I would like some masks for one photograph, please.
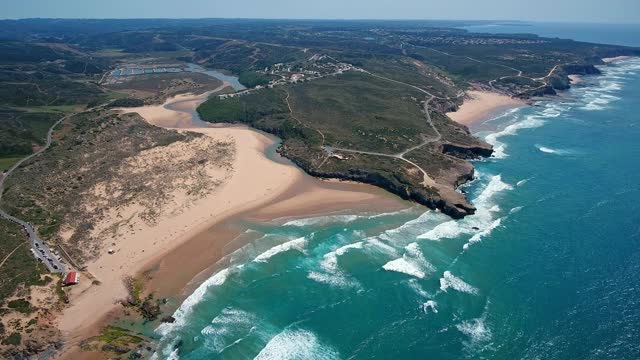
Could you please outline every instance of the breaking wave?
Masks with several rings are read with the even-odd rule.
[[[429,312],[430,311],[434,313],[438,313],[437,307],[437,303],[435,301],[431,300],[429,300],[422,305],[422,310],[423,310],[425,314]]]
[[[362,249],[364,244],[362,241],[346,245],[345,245],[324,255],[320,265],[323,271],[324,272],[313,271],[308,274],[308,278],[322,283],[326,283],[330,285],[341,287],[357,287],[358,283],[354,280],[348,279],[346,275],[341,271],[339,270],[338,263],[338,257],[343,255],[348,251],[352,249]]]
[[[544,125],[547,119],[560,117],[566,109],[557,103],[548,103],[543,106],[542,110],[534,114],[527,115],[522,119],[516,121],[508,125],[503,129],[497,132],[489,134],[485,136],[485,141],[493,146],[494,150],[492,157],[498,159],[506,158],[508,155],[506,152],[507,145],[499,140],[503,137],[516,135],[520,130],[540,127]]]
[[[257,319],[254,315],[239,309],[231,308],[224,308],[221,313],[212,320],[210,325],[201,330],[201,335],[203,335],[206,347],[211,350],[220,353],[232,345],[236,344],[256,330]]]
[[[494,220],[489,226],[473,235],[466,244],[463,245],[463,249],[467,249],[473,244],[481,241],[482,238],[491,234],[491,232],[501,224],[501,218],[497,218],[499,219]]]
[[[536,148],[540,151],[544,153],[560,155],[569,155],[573,153],[571,150],[561,149],[554,149],[547,147],[542,146],[540,145],[536,145]]]
[[[487,236],[496,228],[501,224],[501,219],[495,219],[494,216],[500,209],[494,202],[494,197],[498,194],[504,191],[513,190],[512,186],[502,181],[500,174],[491,177],[488,183],[479,195],[473,201],[477,209],[474,215],[468,216],[461,220],[449,220],[437,225],[429,231],[418,236],[417,239],[438,240],[445,238],[455,238],[462,235],[474,234],[468,243],[463,248],[467,249],[470,243],[474,243],[480,241],[483,237]]]
[[[373,219],[403,214],[408,212],[415,211],[415,207],[408,207],[410,208],[402,209],[397,211],[391,212],[368,215],[354,215],[350,214],[342,215],[329,215],[298,219],[289,221],[284,223],[283,226],[300,227],[320,225],[335,223],[348,223],[362,219]]]
[[[597,86],[585,88],[583,92],[583,99],[584,105],[579,108],[588,111],[600,111],[608,109],[610,103],[620,100],[620,97],[613,95],[623,89],[623,81],[626,80],[625,75],[629,75],[634,70],[640,69],[640,62],[636,59],[630,59],[626,61],[602,67],[603,76],[597,78]]]
[[[291,250],[295,250],[303,253],[308,242],[308,241],[305,237],[301,237],[284,243],[273,247],[264,252],[257,256],[254,260],[256,262],[265,262],[272,257],[278,254]]]
[[[348,223],[356,220],[361,217],[357,215],[331,215],[325,216],[315,217],[300,219],[289,221],[283,224],[283,226],[291,226],[300,227],[318,225],[322,225],[332,223]]]
[[[178,309],[174,312],[173,316],[175,320],[173,323],[161,323],[156,330],[158,334],[165,336],[175,329],[178,329],[186,325],[188,316],[192,313],[193,307],[202,301],[208,290],[212,287],[219,286],[223,284],[231,273],[232,269],[227,268],[218,272],[204,282],[188,297],[184,300]]]
[[[417,243],[412,243],[404,247],[406,251],[402,258],[399,258],[388,262],[382,266],[384,270],[402,273],[421,279],[425,277],[428,273],[432,273],[436,269],[424,257],[419,248]]]
[[[321,343],[315,334],[307,330],[289,330],[287,329],[273,337],[253,360],[285,360],[289,359],[294,360],[303,360],[310,359],[326,360],[339,359],[339,354],[331,347]]]
[[[461,279],[455,276],[449,271],[445,271],[442,278],[440,278],[440,290],[446,292],[450,288],[460,292],[477,295],[479,290],[472,286]]]

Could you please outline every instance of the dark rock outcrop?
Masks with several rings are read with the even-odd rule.
[[[444,143],[446,144],[442,144],[442,152],[445,154],[457,157],[458,158],[467,160],[472,159],[477,159],[492,156],[493,150],[491,146],[482,147],[478,146],[473,146],[471,147],[448,143]]]
[[[170,316],[166,316],[161,319],[161,322],[166,323],[174,323],[176,319],[172,316],[168,315]]]
[[[593,64],[567,64],[558,67],[554,73],[548,78],[548,83],[553,89],[558,90],[566,90],[570,88],[570,82],[569,75],[596,75],[601,74],[600,70],[596,68]]]
[[[563,65],[558,68],[562,71],[568,75],[597,75],[602,74],[600,70],[592,64],[566,64],[568,65]]]
[[[535,90],[529,90],[518,94],[514,97],[519,98],[525,100],[529,99],[533,97],[540,97],[548,95],[557,95],[557,93],[552,86],[548,85],[542,87],[534,89]]]

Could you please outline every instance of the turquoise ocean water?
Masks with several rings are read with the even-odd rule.
[[[158,359],[558,359],[640,359],[640,169],[640,58],[602,68],[604,75],[585,78],[584,82],[554,99],[505,113],[479,127],[478,134],[496,147],[496,157],[476,163],[477,179],[464,187],[478,209],[477,213],[458,222],[418,206],[395,213],[328,216],[269,224],[246,224],[256,240],[228,256],[231,265],[210,277],[182,303],[174,315],[177,322],[163,325],[154,330],[159,342]]]

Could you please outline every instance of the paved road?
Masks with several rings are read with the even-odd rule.
[[[56,254],[41,240],[33,226],[29,223],[14,217],[0,210],[0,216],[6,219],[22,226],[27,234],[31,249],[31,251],[36,258],[45,265],[50,272],[55,273],[65,273],[68,267],[62,262],[60,257]]]
[[[0,209],[0,217],[7,219],[22,226],[27,234],[29,242],[31,247],[31,251],[37,259],[45,265],[50,272],[57,273],[66,273],[67,267],[60,259],[42,240],[38,235],[33,225],[27,222],[10,215]],[[45,151],[51,146],[53,129],[70,116],[64,116],[54,123],[49,129],[47,134],[46,143],[42,148],[33,154],[22,159],[5,172],[0,179],[0,200],[3,193],[5,180],[20,166],[25,162],[39,155]]]

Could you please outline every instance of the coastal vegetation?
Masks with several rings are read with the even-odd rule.
[[[151,348],[149,345],[150,341],[145,337],[122,327],[110,325],[103,328],[99,335],[88,339],[83,342],[80,346],[86,351],[92,351],[109,353],[111,357],[115,356],[119,359],[131,359],[142,358],[143,354],[148,355]]]
[[[4,277],[0,283],[0,306],[4,306],[14,309],[18,309],[29,308],[18,305],[24,304],[24,300],[13,300],[12,305],[5,303],[16,291],[20,286],[40,286],[48,284],[52,279],[48,276],[43,279],[44,270],[30,253],[23,234],[22,230],[19,226],[4,219],[0,219],[0,261],[2,264],[0,270],[4,273],[13,275]]]
[[[140,99],[127,98],[123,98],[121,99],[117,99],[108,104],[107,106],[112,108],[119,107],[139,107],[144,105],[144,101]]]
[[[266,76],[262,74],[252,71],[245,71],[240,73],[238,77],[239,82],[245,86],[251,88],[262,85],[267,85],[271,79]]]
[[[154,168],[124,177],[120,172],[127,159],[133,160],[139,154],[180,142],[188,143],[197,139],[198,135],[165,130],[148,124],[135,114],[120,115],[105,111],[89,111],[71,117],[63,123],[54,137],[55,142],[50,151],[27,163],[7,181],[1,205],[8,212],[35,225],[43,239],[60,242],[59,233],[61,226],[65,225],[77,230],[63,244],[78,263],[95,255],[98,249],[92,241],[90,232],[94,223],[102,217],[104,208],[118,205],[122,206],[134,200],[146,204],[146,209],[140,214],[146,221],[153,222],[162,209],[163,199],[173,186],[159,187],[152,186],[141,188],[139,184],[154,182],[164,182],[189,176],[194,179],[191,185],[193,197],[216,186],[211,180],[200,176],[197,168],[205,163],[197,163],[203,159],[214,162],[223,160],[231,153],[230,145],[225,143],[210,143],[203,152],[171,169]],[[116,193],[107,192],[103,194],[93,189],[100,184],[107,186],[116,186],[121,190]],[[84,204],[99,201],[104,204],[88,212]],[[110,182],[117,181],[118,186]],[[79,197],[72,194],[84,194]]]
[[[409,84],[391,81],[362,72],[350,72],[308,82],[261,90],[242,96],[209,99],[198,110],[203,120],[217,122],[243,122],[261,130],[276,134],[284,140],[279,151],[311,174],[323,177],[357,180],[381,186],[405,198],[415,200],[427,206],[441,208],[453,216],[460,216],[473,208],[460,197],[452,193],[460,179],[472,177],[472,168],[458,165],[459,159],[442,160],[451,156],[442,154],[442,145],[453,143],[467,149],[466,158],[490,154],[489,146],[471,136],[466,128],[438,115],[428,105],[429,117],[425,112],[426,93]],[[398,158],[400,154],[414,148],[425,150],[420,162],[428,164],[435,182],[425,186],[424,167]],[[440,172],[446,172],[448,176],[440,176]],[[438,169],[439,164],[447,166]]]
[[[155,224],[168,212],[176,191],[185,193],[182,209],[220,188],[233,172],[234,146],[232,141],[154,127],[137,115],[119,113],[111,109],[161,103],[169,97],[187,92],[202,93],[222,87],[222,82],[203,73],[185,72],[116,76],[111,72],[118,68],[186,67],[188,62],[233,73],[250,90],[212,97],[197,109],[203,121],[241,123],[281,137],[279,152],[310,174],[318,177],[347,179],[372,184],[460,219],[476,210],[456,188],[475,176],[469,160],[490,156],[493,148],[444,115],[462,105],[467,89],[486,90],[525,99],[569,88],[569,74],[597,74],[603,57],[640,54],[639,49],[522,35],[471,34],[458,28],[463,22],[374,22],[219,20],[37,20],[0,21],[0,144],[0,172],[44,146],[50,126],[65,117],[53,132],[53,143],[47,151],[23,164],[6,180],[0,208],[32,225],[48,245],[63,250],[67,261],[86,275],[89,286],[102,286],[84,266],[105,253],[124,234],[141,230],[133,224]],[[0,312],[18,321],[0,321],[0,355],[6,358],[26,357],[60,346],[60,336],[52,320],[68,298],[61,276],[47,274],[31,253],[22,227],[0,218],[0,269],[7,275],[0,282]],[[124,328],[109,326],[85,344],[85,348],[123,357],[148,351],[146,338]],[[130,297],[123,302],[147,321],[158,319],[161,300],[146,292],[137,280],[125,279]],[[31,291],[39,291],[47,301],[38,301]]]

